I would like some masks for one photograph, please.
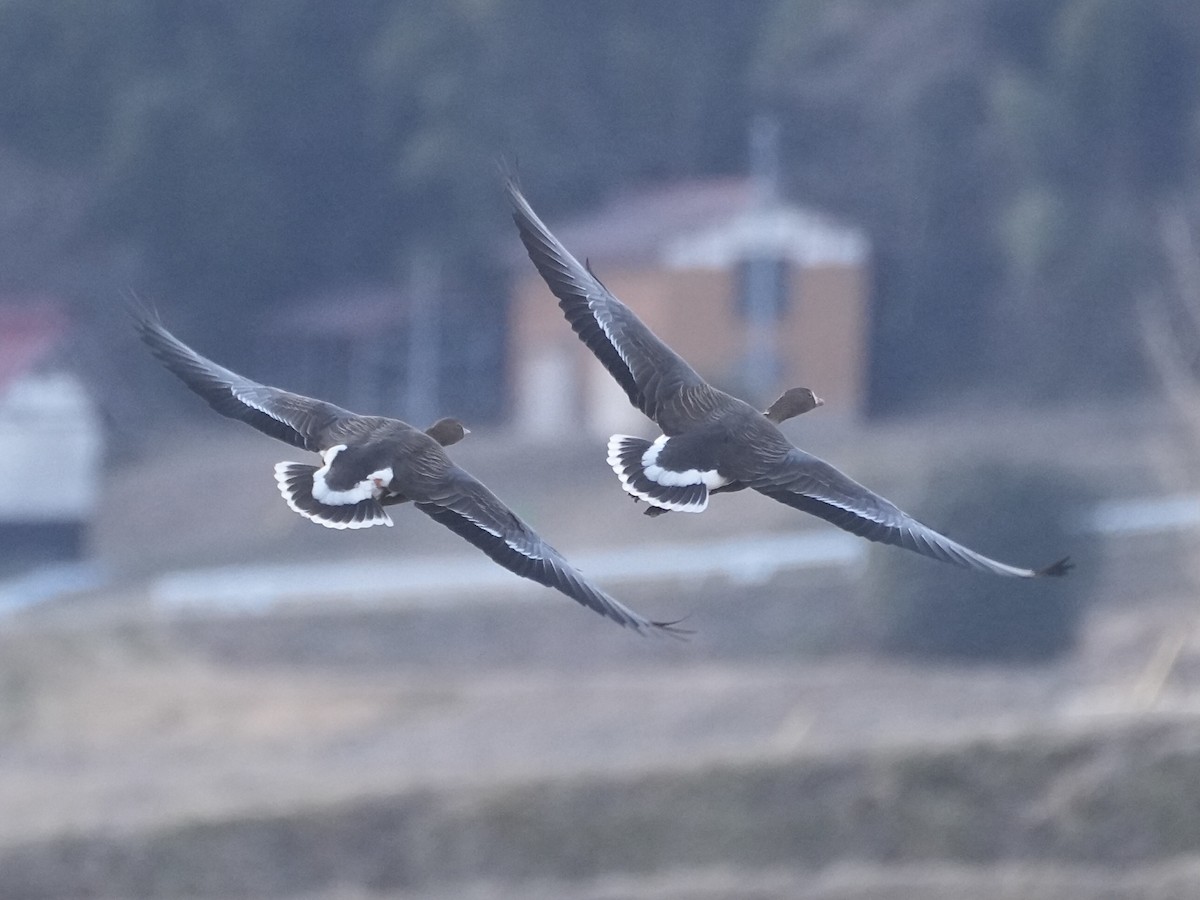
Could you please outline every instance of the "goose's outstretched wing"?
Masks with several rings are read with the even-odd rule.
[[[680,633],[672,624],[651,621],[634,612],[593,585],[481,483],[464,471],[455,467],[443,481],[440,495],[434,500],[415,503],[416,507],[484,552],[488,557],[513,573],[559,591],[577,602],[622,625],[643,633]]]
[[[572,328],[623,388],[633,405],[654,420],[659,409],[688,386],[706,386],[704,380],[677,354],[647,328],[630,309],[609,292],[589,268],[579,263],[540,220],[513,181],[506,179],[506,191],[514,209],[513,217],[529,256],[554,295]]]
[[[270,436],[300,448],[315,451],[327,448],[330,436],[340,426],[347,426],[359,417],[332,404],[254,382],[205,358],[178,339],[150,314],[135,309],[131,310],[139,336],[158,359],[190,389],[221,414],[244,422]]]
[[[750,483],[756,490],[773,499],[821,518],[845,530],[869,540],[897,546],[950,564],[1006,576],[1027,578],[1065,575],[1072,566],[1067,557],[1040,569],[1021,568],[993,560],[950,539],[913,518],[888,501],[850,478],[823,460],[794,448],[780,467],[770,474]]]

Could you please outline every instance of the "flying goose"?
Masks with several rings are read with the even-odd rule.
[[[797,387],[786,390],[763,414],[769,420],[777,424],[821,406],[825,402],[807,387]],[[613,435],[616,445],[610,440],[608,463],[614,467],[626,490],[627,481],[623,477],[625,468],[620,459],[620,439],[627,436]],[[714,488],[710,493],[718,493],[745,489],[747,484],[732,482],[729,484]],[[653,517],[670,512],[670,508],[661,506],[648,505],[643,514]],[[636,503],[640,498],[636,492],[630,491]]]
[[[559,592],[615,622],[639,632],[675,633],[672,623],[651,622],[597,588],[497,498],[487,487],[451,461],[442,447],[458,442],[469,431],[454,419],[442,419],[423,432],[402,421],[379,416],[361,416],[334,405],[249,380],[206,359],[175,337],[151,314],[132,309],[138,335],[162,364],[220,414],[243,421],[273,438],[320,455],[322,466],[281,461],[274,469],[277,486],[290,509],[328,528],[354,529],[393,524],[385,506],[411,501],[416,508],[459,535],[506,569]]]
[[[896,546],[955,565],[1012,577],[1062,576],[1072,567],[1068,557],[1036,570],[995,561],[950,539],[923,524],[823,460],[792,445],[776,424],[820,404],[807,388],[786,392],[766,413],[708,384],[696,371],[641,322],[633,312],[604,287],[589,266],[581,265],[545,226],[511,178],[504,179],[518,231],[528,253],[575,332],[621,386],[634,406],[655,422],[663,433],[653,441],[626,435],[611,436],[606,457],[626,492],[660,510],[699,513],[707,508],[710,493],[749,488],[869,540]]]

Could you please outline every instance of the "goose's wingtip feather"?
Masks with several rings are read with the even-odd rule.
[[[1062,577],[1067,575],[1075,566],[1068,555],[1061,559],[1049,565],[1034,571],[1035,577]]]
[[[643,631],[640,633],[673,638],[680,641],[687,641],[696,633],[694,629],[681,628],[679,625],[684,619],[669,621],[650,621],[651,631]]]

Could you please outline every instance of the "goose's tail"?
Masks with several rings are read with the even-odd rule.
[[[281,462],[275,465],[275,478],[279,491],[291,509],[301,515],[326,527],[337,529],[359,529],[379,525],[392,526],[393,522],[377,500],[370,498],[351,504],[335,505],[321,503],[313,497],[313,475],[318,470],[316,466],[287,462]]]
[[[708,500],[708,487],[690,472],[683,475],[665,470],[653,463],[658,447],[645,439],[624,435],[614,435],[609,438],[607,461],[619,478],[624,490],[637,499],[643,500],[662,511],[702,512],[706,509]]]

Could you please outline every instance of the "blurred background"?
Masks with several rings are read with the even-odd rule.
[[[1186,0],[775,0],[567,3],[551,0],[187,3],[6,0],[0,4],[0,815],[0,897],[665,900],[1192,897],[1200,874],[1200,561],[1200,6]],[[810,385],[828,404],[785,426],[790,437],[953,537],[1015,565],[1043,565],[1069,552],[1078,567],[1063,581],[1011,584],[873,546],[759,496],[721,496],[704,515],[647,519],[619,489],[603,458],[610,431],[655,435],[571,332],[520,246],[500,185],[506,167],[565,244],[711,381],[763,406],[790,385]],[[412,509],[398,509],[395,528],[333,533],[287,511],[270,470],[299,452],[211,412],[140,348],[123,309],[132,295],[202,353],[254,379],[422,425],[455,414],[473,431],[452,453],[589,576],[642,613],[695,629],[687,643],[641,638],[501,569]]]

